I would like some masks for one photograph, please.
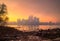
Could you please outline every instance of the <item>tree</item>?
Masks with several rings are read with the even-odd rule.
[[[0,7],[0,26],[5,26],[5,24],[6,24],[8,20],[7,13],[7,8],[5,4],[1,4]]]

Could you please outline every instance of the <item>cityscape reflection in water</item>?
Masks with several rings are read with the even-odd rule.
[[[45,33],[47,33],[48,32],[49,33],[49,31],[47,29],[55,29],[55,28],[59,28],[60,27],[60,25],[38,25],[38,26],[31,26],[31,25],[27,26],[25,24],[23,27],[22,25],[18,26],[17,25],[8,25],[14,27],[15,29],[21,30],[21,31],[24,31],[24,32],[29,32],[29,31],[37,31],[43,29],[43,32],[42,32],[43,34],[42,35],[45,35]],[[45,38],[40,36],[34,36],[34,34],[37,34],[33,32],[31,32],[34,33],[34,34],[31,35],[26,35],[26,33],[24,33],[25,34],[25,36],[24,35],[22,35],[19,37],[19,36],[13,38],[17,38],[16,40],[11,40],[11,41],[60,41],[60,37],[57,38],[54,38],[54,36],[57,36],[57,35],[53,35],[54,33],[53,32],[54,32],[54,30],[51,30],[52,31],[52,34],[53,36],[52,37],[55,39],[49,39],[49,38]],[[47,30],[47,32],[45,32],[44,30]],[[57,30],[58,31],[57,33],[60,32],[59,30]],[[48,37],[51,35],[48,35]],[[58,34],[59,36],[60,34]],[[39,32],[37,33],[38,34]],[[30,33],[29,33],[30,34]],[[19,35],[19,34],[18,34]],[[41,35],[41,34],[40,34]],[[46,37],[47,37],[47,36]]]
[[[35,25],[37,26],[30,25],[26,26],[28,25],[19,25],[21,26],[13,25],[7,25],[13,27],[16,29],[23,31],[37,31],[43,29],[41,30],[46,30],[50,29],[59,28],[60,26],[60,25]]]

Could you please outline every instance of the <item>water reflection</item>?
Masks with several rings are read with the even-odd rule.
[[[37,24],[36,26],[32,25],[27,25],[29,26],[23,25],[25,26],[22,25],[18,27],[16,27],[23,31],[36,31],[40,28],[39,27]]]
[[[59,28],[60,27],[60,25],[59,26],[58,25],[28,25],[28,26],[27,25],[20,25],[20,26],[17,26],[17,25],[14,26],[14,25],[12,25],[15,29],[21,30],[25,32],[27,32],[27,31],[37,31],[43,29],[43,30],[47,30],[47,29],[54,29],[54,28]],[[16,38],[16,40],[12,40],[12,41],[60,41],[60,38],[59,37],[55,39],[47,39],[47,38],[42,38],[42,37],[36,36],[36,35],[34,36],[34,34],[33,35],[29,35],[30,33],[28,35],[25,36],[21,35],[20,37],[19,36],[15,37]],[[45,33],[45,31],[43,31],[42,33]],[[53,31],[53,30],[52,30]],[[48,32],[48,31],[47,31]],[[34,33],[34,32],[33,32]],[[40,35],[41,35],[41,34]],[[55,36],[56,36],[56,35]]]
[[[60,25],[19,25],[21,26],[13,25],[7,25],[13,27],[16,29],[24,31],[37,31],[42,29],[45,30],[57,28],[60,28]]]

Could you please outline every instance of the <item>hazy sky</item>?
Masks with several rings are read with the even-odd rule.
[[[60,23],[60,0],[0,0],[0,3],[5,3],[7,6],[8,15],[10,20],[8,21],[15,21],[20,18],[20,19],[24,19],[22,18],[26,19],[31,15],[38,17],[40,20],[41,21],[45,22],[48,21],[53,21],[54,22],[59,21]]]

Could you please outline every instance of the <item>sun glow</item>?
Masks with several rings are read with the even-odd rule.
[[[36,13],[34,8],[29,6],[28,8],[27,4],[25,7],[24,3],[18,3],[14,1],[15,2],[9,1],[3,1],[6,5],[7,5],[7,9],[9,20],[10,21],[17,21],[17,19],[29,19],[27,18],[31,15],[35,16],[40,19],[41,22],[50,22],[48,21],[56,22],[57,20],[58,19],[52,16],[54,15],[50,16],[51,15],[44,15],[45,13],[43,12],[45,11],[41,9],[41,13],[39,13],[39,15],[37,10]],[[20,4],[20,5],[19,6],[19,4]],[[34,5],[34,7],[35,7],[35,6]],[[38,7],[38,6],[37,5],[37,7]],[[41,8],[41,7],[40,6],[40,8]],[[38,8],[38,10],[39,10],[39,9]],[[2,1],[1,1],[1,2],[2,2]]]

